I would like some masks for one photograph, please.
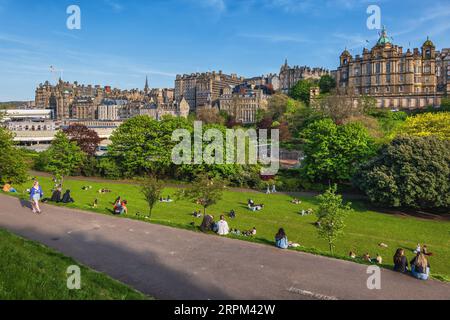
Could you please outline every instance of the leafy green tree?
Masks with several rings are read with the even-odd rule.
[[[149,218],[151,218],[153,209],[156,204],[159,200],[164,187],[162,181],[160,181],[157,177],[153,176],[150,176],[144,180],[141,184],[141,192],[143,195],[148,205],[149,209]]]
[[[64,177],[76,173],[81,167],[85,161],[86,155],[75,142],[71,142],[67,136],[62,132],[58,132],[55,136],[49,149],[40,156],[45,157],[45,163],[44,167],[45,171],[49,172],[58,177],[61,178],[61,183],[63,183]]]
[[[308,105],[309,105],[310,101],[310,91],[312,87],[318,85],[312,80],[306,79],[308,80],[301,80],[296,83],[291,89],[289,95],[293,99],[301,101]]]
[[[337,185],[330,188],[323,194],[317,197],[319,204],[319,208],[317,213],[318,223],[317,222],[319,236],[328,242],[329,247],[331,254],[334,254],[335,243],[340,235],[342,235],[345,227],[345,219],[352,209],[350,203],[344,204],[343,201],[342,196],[337,194]]]
[[[114,132],[111,138],[112,143],[109,147],[108,153],[109,157],[114,158],[118,166],[122,171],[124,176],[132,177],[135,176],[141,176],[150,173],[166,174],[173,171],[171,152],[176,143],[172,141],[172,134],[175,129],[186,129],[192,132],[193,128],[191,123],[187,120],[183,118],[168,117],[159,122],[147,116],[137,116],[125,122],[118,128]]]
[[[0,183],[4,184],[9,182],[16,183],[22,183],[26,181],[27,177],[27,173],[28,167],[24,160],[24,156],[21,150],[17,149],[14,144],[13,135],[6,129],[1,126],[0,127]]]
[[[178,196],[183,199],[189,200],[196,204],[203,206],[205,216],[207,208],[215,204],[222,199],[223,194],[225,187],[223,181],[216,179],[212,179],[206,174],[200,174],[193,184],[189,188],[182,190],[178,194]]]
[[[321,94],[329,93],[332,90],[336,88],[336,81],[332,76],[328,75],[325,75],[321,77],[319,81],[319,86]]]
[[[446,111],[450,112],[450,98],[446,97],[448,98],[443,98],[441,104],[441,109],[442,111]]]
[[[402,136],[397,138],[380,150],[375,158],[360,167],[354,178],[354,184],[366,194],[373,203],[380,205],[392,207],[404,207],[424,209],[450,208],[450,141],[440,139],[434,136],[422,137]]]
[[[312,123],[303,131],[303,150],[305,155],[305,159],[302,164],[302,171],[310,180],[322,182],[331,181],[347,181],[351,179],[355,172],[357,165],[363,163],[372,157],[375,152],[375,144],[365,128],[360,123],[352,123],[340,126],[336,125],[331,119],[323,119]]]

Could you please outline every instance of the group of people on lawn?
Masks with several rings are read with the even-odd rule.
[[[422,246],[419,244],[414,252],[416,257],[408,263],[404,248],[399,248],[394,255],[394,271],[402,273],[411,273],[411,275],[420,280],[428,280],[430,273],[430,264],[427,257],[434,255],[429,253],[426,245]],[[42,198],[43,202],[66,203],[71,203],[75,202],[68,189],[61,197],[62,192],[62,188],[61,184],[55,185],[51,199],[43,199],[44,193],[38,181],[34,179],[32,188],[28,190],[32,207],[33,213],[42,213],[39,204]],[[229,234],[251,236],[255,236],[257,232],[255,227],[251,230],[242,232],[236,229],[230,229],[224,215],[221,215],[219,221],[215,223],[213,215],[205,215],[200,226],[201,231],[206,232],[212,231],[221,236],[225,236]],[[275,237],[275,246],[280,249],[297,248],[299,244],[289,242],[285,230],[281,227]],[[114,202],[113,212],[120,215],[128,213],[127,202],[119,197]],[[378,254],[376,259],[371,259],[368,253],[362,256],[363,260],[371,263],[382,264],[382,257]],[[11,185],[11,183],[6,183],[2,190],[6,192],[16,193],[17,192]],[[248,204],[249,208],[260,207],[260,211],[265,205],[256,206],[252,200],[248,200]],[[230,218],[235,218],[236,214],[233,209],[230,213]],[[354,259],[356,258],[355,252],[350,252],[349,256]],[[194,212],[195,217],[201,217],[201,214]]]
[[[397,249],[393,259],[394,263],[394,271],[402,273],[410,273],[416,278],[422,280],[426,280],[429,278],[430,270],[430,265],[427,257],[434,255],[428,252],[426,244],[422,248],[419,244],[414,252],[415,256],[408,264],[408,260],[405,255],[405,250],[401,248]],[[361,257],[363,261],[371,263],[379,264],[379,265],[383,264],[383,259],[380,254],[377,254],[377,257],[373,259],[370,257],[369,253],[366,253]],[[357,259],[356,253],[350,251],[349,257],[353,259]],[[387,245],[381,244],[379,245],[387,248]]]
[[[252,230],[246,231],[240,231],[237,229],[230,229],[227,221],[226,220],[224,215],[220,215],[220,220],[217,222],[214,221],[214,217],[211,215],[205,215],[199,229],[203,232],[214,232],[221,236],[225,236],[231,234],[235,235],[250,236],[254,236],[258,233],[255,226]]]
[[[419,244],[419,249],[414,251],[415,255],[414,259],[410,261],[408,266],[408,260],[405,255],[405,249],[399,248],[394,256],[394,270],[398,272],[405,273],[411,272],[412,276],[420,280],[428,280],[430,274],[430,270],[431,266],[427,257],[432,255],[432,253],[428,253],[425,245],[421,250]]]
[[[71,191],[67,190],[63,195],[62,192],[62,188],[60,184],[56,185],[52,192],[52,198],[44,198],[44,193],[42,187],[36,179],[33,179],[33,186],[27,190],[32,208],[32,212],[37,214],[43,213],[40,207],[40,202],[47,202],[62,203],[66,204],[75,202],[71,195]],[[11,184],[9,183],[4,185],[3,190],[4,192],[17,193],[16,189],[12,188]]]

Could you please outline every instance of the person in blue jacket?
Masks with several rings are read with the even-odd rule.
[[[33,213],[37,213],[40,214],[41,212],[41,210],[39,206],[39,202],[43,196],[44,195],[41,187],[38,181],[35,181],[32,188],[30,190],[30,200],[32,205]]]
[[[275,237],[275,241],[276,247],[277,247],[281,249],[288,249],[289,245],[288,239],[286,234],[283,228],[280,228],[278,232]]]

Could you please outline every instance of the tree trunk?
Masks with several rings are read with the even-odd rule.
[[[154,208],[150,207],[149,210],[149,219],[151,219],[152,213],[152,209]]]

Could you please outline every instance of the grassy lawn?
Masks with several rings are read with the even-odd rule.
[[[73,260],[46,247],[31,241],[26,240],[0,229],[0,300],[129,300],[149,299],[142,294],[114,280],[103,274],[98,273],[80,265]],[[73,265],[81,266],[81,290],[68,290],[66,284],[68,275],[66,273],[67,268]]]
[[[373,257],[378,253],[382,256],[387,267],[392,267],[392,257],[398,247],[406,248],[409,260],[414,257],[413,251],[417,243],[426,244],[434,256],[430,258],[432,273],[435,278],[448,281],[450,277],[450,222],[425,220],[412,217],[402,217],[379,213],[367,210],[363,204],[358,202],[353,205],[355,211],[347,218],[345,233],[337,243],[336,256],[340,258],[347,258],[349,251],[355,251],[359,257],[367,252]],[[301,244],[300,250],[318,254],[328,255],[328,244],[318,237],[314,223],[316,219],[315,215],[303,217],[298,213],[304,209],[317,209],[317,201],[311,197],[301,197],[302,205],[290,204],[291,197],[281,194],[269,195],[247,192],[227,191],[220,202],[208,210],[216,217],[233,209],[237,212],[237,219],[227,219],[231,228],[236,228],[242,231],[257,227],[258,234],[252,239],[242,237],[242,239],[272,244],[274,236],[280,226],[286,229],[289,240]],[[76,202],[68,207],[93,211],[103,214],[111,214],[112,203],[119,194],[124,199],[128,200],[129,218],[138,219],[149,222],[150,220],[143,217],[147,214],[147,206],[140,193],[138,186],[132,184],[83,182],[78,180],[67,180],[64,187],[72,190],[72,195]],[[169,204],[156,204],[151,222],[189,229],[195,229],[190,225],[193,221],[197,227],[201,224],[201,219],[196,219],[191,216],[192,211],[202,208],[186,201],[177,201]],[[248,210],[246,204],[250,197],[257,203],[264,203],[266,207],[262,212],[255,213]],[[53,184],[50,178],[39,178],[47,197],[50,197]],[[173,188],[167,188],[164,192],[164,196],[170,195],[174,197],[177,190]],[[96,191],[102,188],[110,189],[113,193],[100,195]],[[96,197],[100,203],[97,209],[92,209],[91,205]],[[31,187],[31,182],[26,185],[17,187],[21,191]],[[81,190],[84,185],[92,186],[93,190],[87,191]],[[386,243],[390,248],[380,248],[379,243]]]

